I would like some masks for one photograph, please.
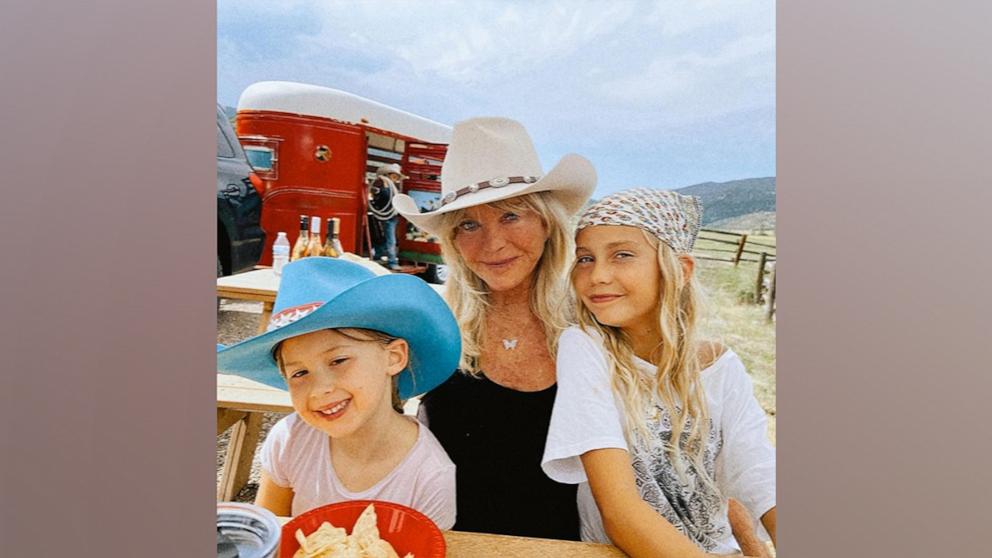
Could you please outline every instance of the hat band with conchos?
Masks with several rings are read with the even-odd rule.
[[[315,302],[311,303],[287,308],[274,315],[272,315],[265,331],[272,331],[284,327],[297,321],[310,314],[322,305],[322,302]]]
[[[443,196],[441,203],[441,207],[452,203],[460,197],[480,191],[487,188],[500,188],[512,184],[531,184],[538,181],[541,177],[529,176],[516,176],[512,177],[502,177],[476,183],[457,190],[449,192]]]

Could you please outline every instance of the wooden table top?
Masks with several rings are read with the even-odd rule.
[[[478,533],[455,531],[442,531],[445,541],[447,558],[571,558],[625,558],[626,554],[611,545],[581,542]],[[292,518],[279,516],[279,520],[283,525]]]
[[[262,268],[243,273],[217,278],[217,296],[227,298],[268,302],[274,302],[279,285],[279,278],[271,268]]]
[[[258,411],[287,413],[294,411],[288,391],[271,387],[236,375],[217,374],[217,408],[257,412]]]

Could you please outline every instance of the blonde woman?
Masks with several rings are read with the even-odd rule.
[[[475,118],[456,124],[442,170],[441,208],[420,214],[414,201],[402,194],[394,202],[399,213],[418,227],[439,237],[449,273],[445,296],[461,328],[463,351],[460,373],[422,398],[421,416],[457,466],[457,530],[576,540],[580,537],[575,485],[557,483],[543,474],[540,464],[557,387],[555,359],[558,337],[569,323],[570,313],[567,261],[572,255],[572,237],[568,225],[571,216],[581,208],[595,187],[596,175],[591,163],[578,155],[567,155],[545,175],[531,141],[522,124],[505,118]]]
[[[774,542],[776,534],[775,453],[766,436],[766,419],[753,394],[752,384],[740,359],[730,349],[698,339],[696,328],[698,305],[691,252],[702,214],[697,199],[666,191],[639,189],[612,194],[585,210],[578,223],[576,258],[570,277],[577,297],[579,326],[566,330],[560,338],[557,357],[559,387],[542,464],[549,476],[562,482],[580,483],[579,500],[583,539],[614,543],[632,557],[687,557],[740,552],[728,514],[728,498],[733,497],[762,522]]]

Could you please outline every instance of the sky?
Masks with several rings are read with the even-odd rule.
[[[217,101],[234,108],[243,89],[260,80],[288,80],[330,87],[362,96],[448,125],[473,116],[505,116],[522,122],[532,137],[546,172],[566,153],[579,153],[592,161],[599,177],[595,198],[630,187],[674,188],[696,184],[775,175],[775,6],[773,1],[703,0],[639,2],[627,1],[372,1],[222,0],[218,1]]]

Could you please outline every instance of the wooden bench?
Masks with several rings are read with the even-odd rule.
[[[288,391],[274,388],[235,375],[217,374],[217,432],[218,436],[230,428],[231,432],[216,498],[221,501],[231,501],[245,485],[249,478],[255,451],[259,438],[264,412],[288,413],[293,411]]]

